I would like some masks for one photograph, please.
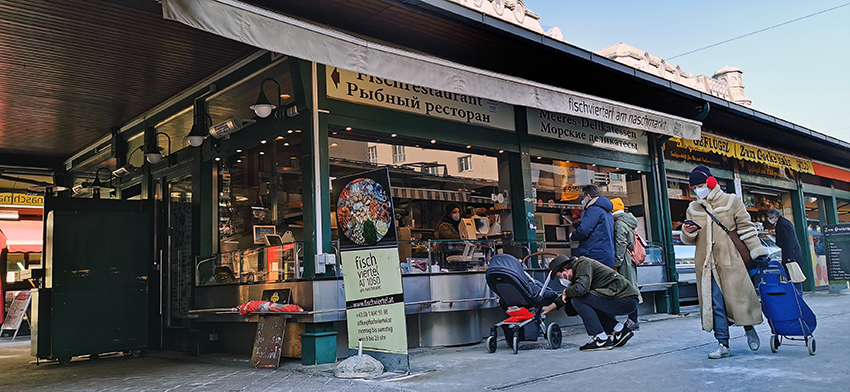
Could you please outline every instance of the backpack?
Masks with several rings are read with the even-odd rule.
[[[647,254],[646,251],[646,244],[644,240],[638,235],[636,227],[635,229],[633,229],[634,234],[633,249],[629,250],[627,247],[627,250],[635,264],[638,265],[642,264],[646,259]]]

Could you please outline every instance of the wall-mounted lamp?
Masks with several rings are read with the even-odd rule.
[[[199,124],[195,122],[192,127],[189,133],[185,138],[189,144],[193,147],[197,147],[201,146],[206,138],[207,133],[205,132],[206,124]]]
[[[256,113],[256,115],[261,118],[265,118],[269,116],[275,108],[281,108],[281,90],[280,85],[274,78],[266,78],[261,82],[259,95],[255,104],[249,107]],[[271,103],[264,92],[264,86],[267,81],[273,82],[277,88],[277,94],[275,95],[278,99],[278,103],[277,106]],[[276,119],[280,119],[280,109],[275,114]]]
[[[115,189],[110,186],[106,186],[99,178],[99,173],[104,170],[111,174],[108,168],[102,167],[97,170],[94,181],[90,183],[86,182],[82,182],[79,184],[73,186],[72,190],[75,195],[87,189],[91,189],[93,194],[93,199],[100,199],[100,191],[104,190],[107,191],[114,191]]]
[[[144,146],[144,153],[146,160],[152,164],[156,164],[160,162],[163,157],[162,153],[162,149],[158,146],[157,135],[164,135],[168,140],[168,154],[170,157],[171,153],[170,149],[171,143],[170,136],[163,132],[156,132],[152,127],[147,131],[153,134],[149,139]]]
[[[143,150],[144,146],[139,146],[131,152],[127,159],[127,163],[120,167],[116,169],[111,173],[113,177],[123,177],[136,171],[138,168],[130,163],[132,158],[133,154],[138,151]]]
[[[202,145],[207,136],[207,132],[208,126],[206,120],[209,119],[210,124],[212,120],[206,112],[206,98],[216,91],[216,85],[213,84],[209,86],[209,90],[195,98],[193,106],[193,115],[194,119],[192,127],[189,133],[185,136],[185,140],[193,147],[198,147]]]

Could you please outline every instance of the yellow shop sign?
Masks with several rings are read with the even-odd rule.
[[[0,205],[32,206],[44,206],[44,196],[34,195],[30,195],[15,193],[0,193]]]
[[[676,139],[677,147],[700,152],[711,153],[720,155],[763,164],[774,167],[787,168],[794,171],[804,173],[815,174],[812,163],[810,160],[795,157],[764,148],[744,143],[737,142],[708,134],[703,132],[699,140]]]

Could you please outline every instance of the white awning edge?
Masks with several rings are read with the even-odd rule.
[[[464,94],[520,106],[573,115],[655,133],[693,140],[700,140],[701,122],[609,100],[507,75],[467,66],[439,58],[380,44],[234,0],[162,0],[163,17],[208,32],[266,50],[334,67],[409,84],[460,94]]]

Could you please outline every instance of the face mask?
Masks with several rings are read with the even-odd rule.
[[[768,219],[769,223],[773,224],[771,225],[776,225],[778,223],[778,219]]]
[[[710,189],[706,188],[708,187],[704,187],[702,188],[696,188],[694,191],[699,199],[703,199],[708,196],[709,192],[710,194]]]
[[[453,220],[458,221],[460,220],[460,214],[458,213],[453,213],[451,216]]]
[[[559,278],[560,283],[565,287],[569,287],[571,285],[571,281],[567,280],[568,279]]]
[[[581,202],[582,208],[586,208],[587,204],[588,204],[588,200],[587,199],[583,199]]]

